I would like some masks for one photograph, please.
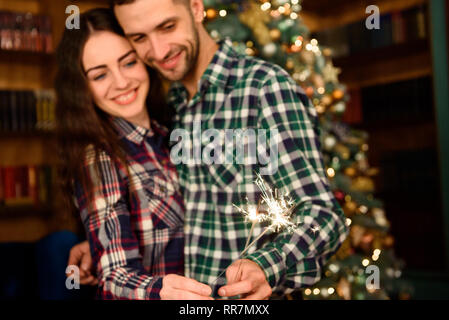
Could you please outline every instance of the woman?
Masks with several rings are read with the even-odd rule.
[[[74,201],[80,213],[90,245],[91,254],[99,282],[97,297],[103,299],[159,299],[164,275],[183,273],[183,218],[184,208],[177,181],[177,174],[169,159],[169,152],[165,145],[167,130],[157,122],[166,124],[161,115],[171,116],[163,100],[161,84],[155,72],[146,68],[123,35],[121,30],[109,9],[95,9],[80,15],[80,28],[65,31],[58,49],[58,61],[59,67],[56,84],[58,99],[56,115],[57,119],[61,166],[61,179],[65,192],[67,204]]]

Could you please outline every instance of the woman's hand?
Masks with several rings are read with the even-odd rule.
[[[201,283],[195,280],[178,275],[174,274],[165,275],[162,282],[163,284],[160,292],[160,296],[162,300],[214,300],[210,296],[213,290],[207,285]]]
[[[87,240],[76,245],[72,248],[70,252],[68,261],[68,265],[74,265],[78,267],[80,271],[79,273],[80,277],[80,285],[91,285],[93,286],[98,284],[98,279],[91,273],[92,267],[92,258],[91,258],[89,242]],[[72,274],[67,274],[68,277]]]

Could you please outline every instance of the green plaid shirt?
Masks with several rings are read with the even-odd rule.
[[[258,59],[237,53],[228,39],[219,43],[220,47],[199,82],[197,94],[189,101],[187,90],[179,83],[175,83],[170,90],[169,99],[176,109],[175,129],[184,129],[192,134],[195,122],[201,122],[201,130],[214,129],[278,129],[278,169],[276,173],[262,177],[273,187],[289,190],[291,197],[302,204],[294,211],[293,218],[300,225],[292,234],[286,231],[268,234],[253,247],[245,257],[259,264],[264,271],[267,279],[274,292],[285,294],[302,287],[312,285],[320,279],[322,267],[338,248],[348,234],[344,215],[329,186],[325,173],[320,150],[318,120],[316,112],[301,88],[291,78],[286,71],[277,66]],[[185,275],[213,286],[215,296],[218,288],[227,282],[224,275],[214,283],[217,276],[239,257],[245,246],[251,226],[232,204],[257,203],[260,193],[254,182],[261,167],[253,164],[209,164],[192,161],[177,165],[180,181],[186,207],[185,220]],[[257,224],[253,233],[253,239],[262,233],[265,227]],[[207,145],[207,141],[202,141],[202,146]]]

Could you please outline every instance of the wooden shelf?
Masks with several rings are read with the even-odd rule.
[[[15,132],[4,132],[0,131],[0,139],[15,139],[32,138],[53,139],[57,136],[55,133],[51,131],[35,131]]]
[[[80,9],[80,11],[81,13],[85,11],[93,8],[102,7],[109,7],[109,0],[69,0],[70,4],[74,4],[78,6]]]
[[[52,212],[52,208],[49,206],[38,206],[28,205],[12,206],[8,206],[0,205],[0,218],[22,218],[25,216],[39,216],[43,217],[47,216]]]
[[[363,129],[369,133],[369,144],[377,147],[370,149],[369,154],[370,162],[378,163],[381,155],[393,152],[402,151],[430,149],[434,149],[438,147],[436,138],[437,136],[437,130],[435,124],[427,122],[427,123],[403,125],[386,127],[384,126],[380,126],[376,128],[364,126]]]
[[[302,4],[303,9],[300,15],[308,27],[312,32],[333,28],[358,21],[363,20],[367,18],[366,9],[369,5],[378,5],[381,14],[385,14],[408,9],[417,6],[429,3],[429,0],[340,0],[337,2],[331,4],[328,0],[304,0]]]
[[[350,88],[363,87],[400,81],[432,75],[432,61],[428,41],[426,40],[421,40],[414,43],[410,43],[369,50],[351,56],[334,59],[334,65],[342,69],[342,72],[339,78],[341,82],[345,84]]]
[[[15,136],[8,139],[0,139],[0,150],[2,150],[0,160],[0,166],[10,166],[33,165],[52,164],[57,162],[55,150],[54,139],[49,135],[47,139],[37,136]]]
[[[22,59],[54,59],[54,53],[39,52],[20,50],[0,50],[0,59],[4,59],[13,58],[18,62],[21,62]]]

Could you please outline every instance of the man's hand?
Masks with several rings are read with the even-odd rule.
[[[173,274],[165,275],[162,281],[163,285],[160,292],[160,296],[162,300],[213,300],[211,296],[212,290],[210,287],[195,280],[178,275]]]
[[[92,262],[89,244],[87,240],[76,245],[71,249],[68,262],[68,265],[74,265],[79,267],[80,273],[80,284],[85,285],[97,285],[98,281],[91,271],[92,267]],[[67,274],[68,277],[71,274]]]
[[[266,300],[272,295],[272,290],[266,279],[265,274],[258,264],[248,259],[241,259],[233,263],[226,271],[227,284],[219,289],[218,294],[223,297],[231,297],[241,295],[242,299],[247,300]]]

